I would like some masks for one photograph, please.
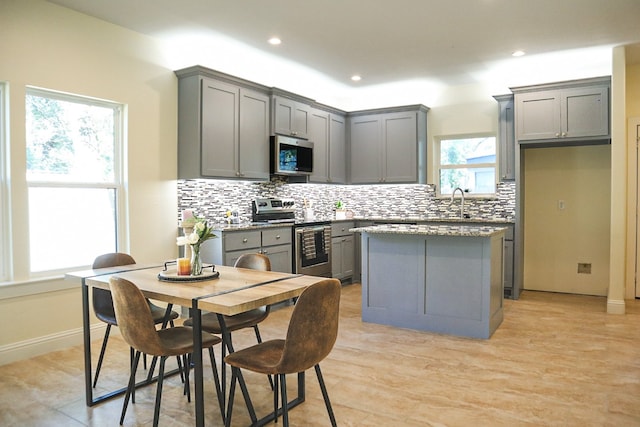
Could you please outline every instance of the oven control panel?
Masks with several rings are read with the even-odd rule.
[[[295,212],[295,203],[293,199],[265,198],[259,198],[254,200],[254,208],[256,213],[264,213],[287,212]]]

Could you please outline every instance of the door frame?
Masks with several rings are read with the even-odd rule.
[[[640,264],[640,236],[638,232],[640,228],[640,158],[639,146],[640,142],[640,117],[628,118],[627,161],[628,168],[627,221],[627,244],[626,281],[627,283],[625,295],[626,298],[640,298],[640,286],[638,279]]]

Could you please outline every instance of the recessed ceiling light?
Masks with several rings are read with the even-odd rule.
[[[280,45],[282,41],[281,40],[281,39],[277,37],[273,37],[268,40],[268,42],[272,45]]]
[[[361,80],[361,76],[359,75],[353,75],[351,78],[352,81],[356,82]]]
[[[512,53],[513,58],[514,57],[519,57],[525,55],[525,52],[521,50],[517,50]]]

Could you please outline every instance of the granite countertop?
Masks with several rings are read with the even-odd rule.
[[[211,224],[211,228],[215,231],[244,231],[259,230],[269,228],[282,228],[284,227],[291,228],[293,224],[291,223],[259,223],[243,222],[245,223],[231,224],[223,223],[219,223]]]
[[[487,219],[485,218],[468,218],[460,219],[459,217],[455,218],[429,217],[424,216],[406,217],[385,217],[355,216],[357,217],[343,219],[321,218],[317,220],[326,220],[334,223],[360,221],[388,222],[400,224],[421,222],[440,223],[450,223],[481,224],[512,225],[515,221],[502,218]],[[242,231],[259,230],[269,228],[273,228],[292,227],[293,223],[269,223],[261,222],[257,223],[251,222],[241,222],[236,224],[220,223],[215,223],[211,224],[212,229],[216,231]]]
[[[400,217],[384,217],[362,216],[353,217],[353,220],[362,221],[371,221],[382,222],[384,221],[400,223],[427,222],[445,222],[449,223],[453,222],[460,223],[465,223],[500,224],[514,224],[514,220],[502,218],[479,218],[475,217],[471,218],[450,217],[446,218],[440,217],[418,216]]]
[[[444,236],[481,237],[490,237],[504,232],[508,229],[506,227],[492,226],[462,225],[419,225],[397,224],[389,224],[385,225],[378,225],[367,227],[361,227],[348,230],[354,232],[364,232],[372,234],[400,234],[421,235]]]

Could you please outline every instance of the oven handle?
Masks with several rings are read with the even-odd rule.
[[[323,231],[327,228],[331,228],[328,226],[320,225],[320,226],[296,228],[295,231],[296,234],[301,234],[306,231]]]

